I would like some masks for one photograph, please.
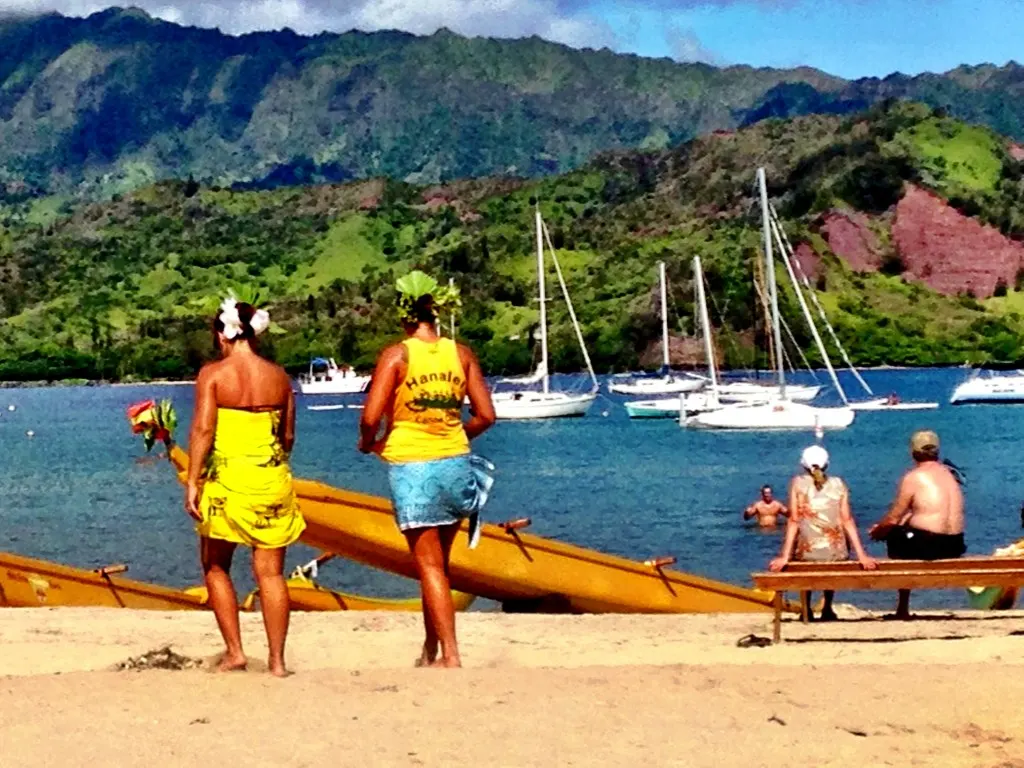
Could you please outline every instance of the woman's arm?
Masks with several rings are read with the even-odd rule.
[[[280,436],[282,447],[286,453],[290,454],[293,450],[295,439],[295,431],[296,407],[294,393],[291,388],[289,380],[282,421],[282,433]]]
[[[196,382],[194,410],[189,440],[189,468],[186,495],[186,509],[193,518],[200,521],[199,504],[200,496],[199,485],[209,452],[212,446],[216,425],[217,416],[215,386],[215,376],[210,366],[201,370]]]
[[[364,453],[372,453],[379,449],[378,433],[388,404],[392,397],[397,385],[405,353],[405,346],[396,345],[384,350],[379,356],[364,405],[360,425],[360,435],[357,449]]]
[[[467,437],[471,440],[477,437],[491,427],[497,421],[490,392],[477,358],[473,352],[467,347],[460,345],[460,355],[467,380],[467,392],[470,402],[472,414],[470,419],[465,426]]]
[[[798,503],[796,486],[795,482],[791,482],[789,490],[789,506],[790,514],[787,521],[782,548],[779,556],[770,562],[769,569],[776,572],[784,569],[791,559],[799,529],[798,519],[800,507]]]
[[[848,540],[853,548],[859,563],[866,570],[873,570],[877,568],[877,562],[867,554],[862,545],[854,518],[850,507],[848,490],[844,490],[840,505],[840,520]]]

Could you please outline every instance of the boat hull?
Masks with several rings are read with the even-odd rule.
[[[660,379],[639,379],[625,383],[609,383],[608,388],[610,392],[623,395],[650,396],[691,393],[698,391],[706,386],[707,382],[701,378],[681,378],[672,377]]]
[[[738,404],[694,416],[686,420],[686,426],[703,429],[761,431],[841,430],[851,426],[856,414],[851,408],[817,408],[799,403],[785,402],[776,402],[757,405]]]
[[[297,382],[300,393],[304,395],[334,395],[357,394],[364,392],[370,383],[370,376],[361,376],[359,377],[345,378],[323,381],[305,381],[301,380]]]
[[[975,376],[957,386],[950,399],[951,405],[988,404],[1024,404],[1024,375],[1008,375],[1004,376]]]
[[[351,594],[329,589],[306,579],[298,578],[289,578],[287,584],[291,608],[297,611],[367,611],[418,612],[422,610],[422,603],[419,597],[398,599],[369,597]],[[475,600],[475,595],[459,592],[452,592],[452,599],[456,611],[466,611]]]
[[[109,575],[6,553],[0,553],[0,607],[112,607],[153,610],[198,610],[207,608],[205,595],[198,591],[186,591],[140,582],[114,575]]]
[[[937,402],[903,402],[891,404],[884,398],[875,400],[858,402],[850,402],[849,407],[855,411],[860,412],[897,411],[921,411],[938,409],[939,405]]]
[[[720,385],[718,392],[720,401],[724,403],[761,403],[779,399],[778,385],[765,385],[743,382],[737,382]],[[821,391],[821,386],[815,385],[786,385],[786,399],[795,402],[809,402],[815,399]]]
[[[630,418],[635,419],[678,418],[680,412],[681,398],[670,398],[661,400],[631,401],[623,404]]]
[[[467,549],[466,522],[452,549],[450,568],[451,588],[511,605],[541,605],[564,612],[607,613],[770,612],[775,593],[748,589],[548,539],[493,524],[484,524],[477,550]],[[368,565],[411,578],[418,575],[406,541],[395,524],[391,505],[388,499],[346,491],[308,480],[295,480],[295,491],[307,525],[302,542]],[[183,481],[188,462],[187,454],[176,445],[170,455]]]
[[[492,396],[496,417],[500,420],[525,420],[580,417],[585,416],[597,398],[596,392],[579,395],[574,395],[558,392],[541,393],[528,391],[511,393],[497,393]]]

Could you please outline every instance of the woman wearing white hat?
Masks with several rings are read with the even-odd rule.
[[[782,571],[791,560],[818,562],[833,562],[847,560],[849,556],[848,541],[862,567],[869,570],[877,567],[875,561],[864,551],[850,508],[848,489],[841,478],[826,476],[829,459],[827,451],[819,445],[812,445],[803,451],[800,462],[806,472],[794,477],[790,485],[789,507],[791,511],[780,556],[770,563],[770,571]],[[834,593],[826,590],[820,620],[827,621],[836,619],[832,605]]]

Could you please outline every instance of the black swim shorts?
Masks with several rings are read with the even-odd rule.
[[[934,560],[959,558],[967,551],[963,533],[957,534],[940,534],[915,528],[911,526],[901,526],[893,529],[886,538],[888,555],[891,559],[908,560]]]

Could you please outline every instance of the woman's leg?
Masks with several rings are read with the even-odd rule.
[[[218,667],[219,671],[229,671],[245,669],[247,662],[242,646],[239,622],[237,596],[230,575],[231,562],[236,547],[234,543],[202,537],[200,541],[200,550],[202,566],[210,604],[226,646],[226,651]]]
[[[823,592],[824,600],[822,610],[820,616],[820,621],[835,621],[837,618],[833,608],[834,590],[826,590]]]
[[[259,588],[260,601],[268,642],[269,653],[268,658],[269,671],[275,676],[284,677],[288,674],[285,664],[284,651],[290,616],[290,602],[286,583],[283,575],[285,548],[275,549],[253,549],[253,572]]]
[[[440,645],[441,659],[432,662],[434,666],[459,667],[461,663],[455,632],[455,615],[448,576],[448,567],[451,548],[458,529],[457,524],[440,528],[423,528],[406,531],[405,535],[414,558],[421,586],[426,633],[426,641],[424,645],[424,660],[428,656],[432,642],[435,649],[433,653],[436,658],[436,644]]]

